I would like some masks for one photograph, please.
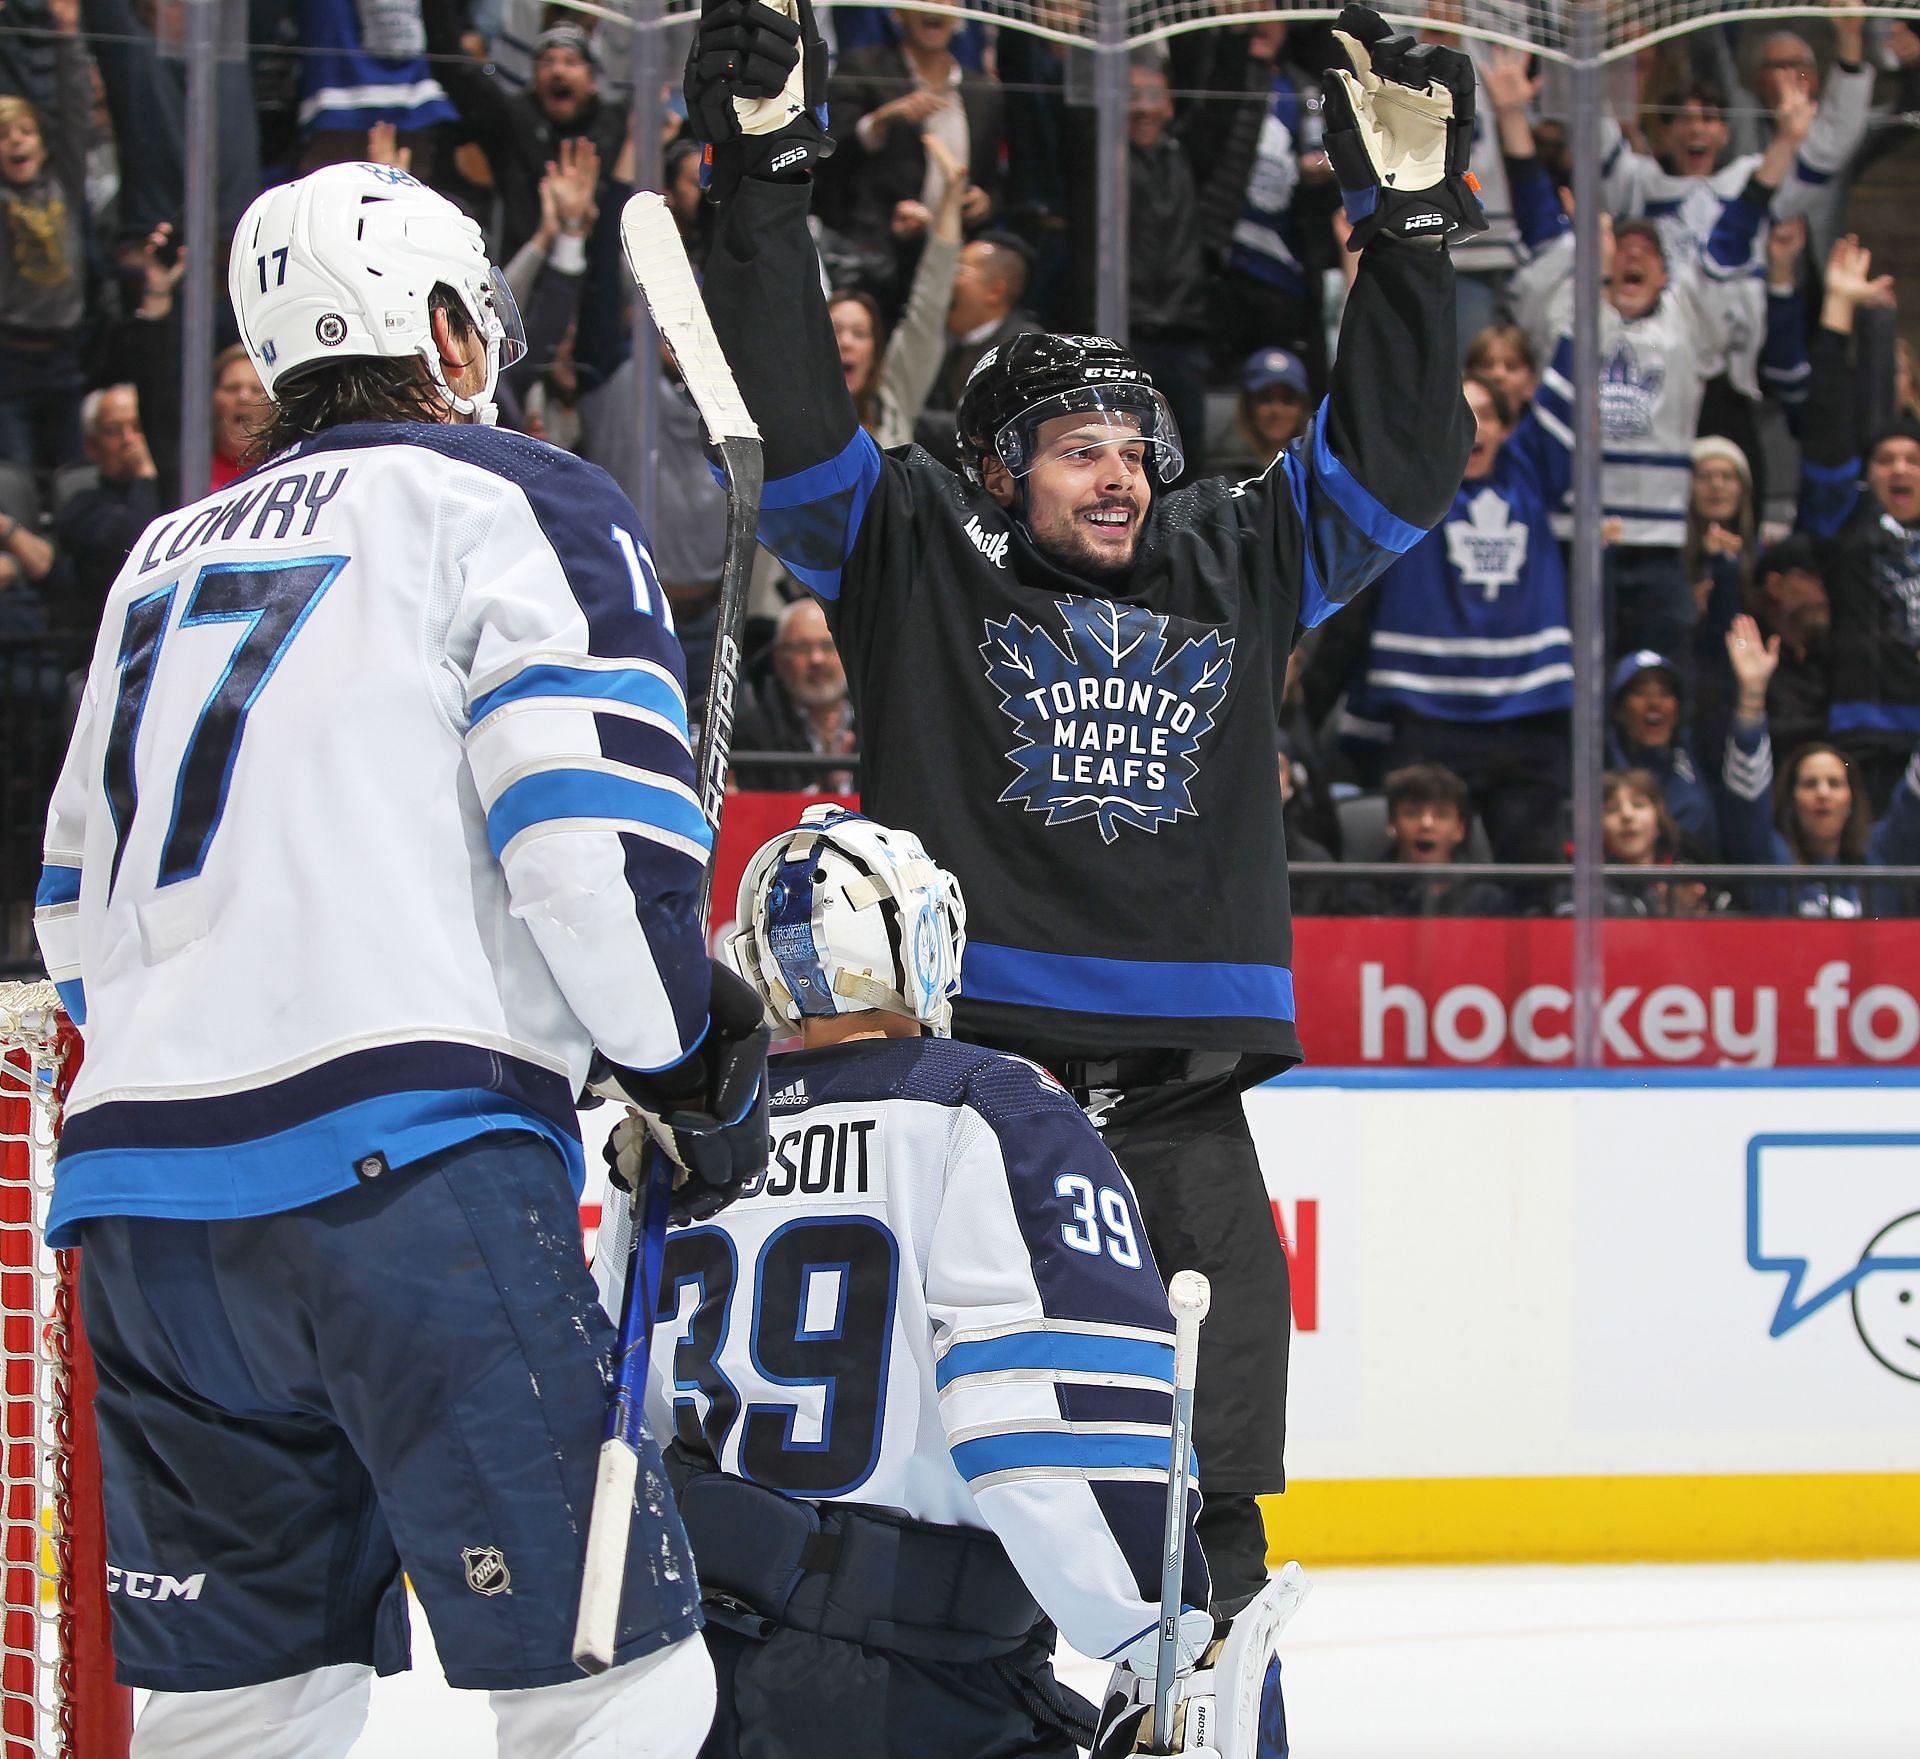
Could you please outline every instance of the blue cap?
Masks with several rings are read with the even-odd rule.
[[[1682,673],[1672,660],[1653,650],[1643,649],[1623,657],[1617,663],[1611,679],[1610,700],[1616,700],[1632,681],[1642,673],[1650,671],[1664,671],[1676,695],[1684,695],[1684,679]]]
[[[1277,384],[1286,384],[1305,398],[1309,393],[1309,383],[1305,367],[1297,356],[1282,348],[1272,347],[1257,351],[1248,358],[1242,369],[1242,384],[1244,392],[1251,395]]]

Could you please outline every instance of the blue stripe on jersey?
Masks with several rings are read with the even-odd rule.
[[[1012,1370],[1038,1370],[1061,1374],[1113,1373],[1154,1378],[1172,1386],[1173,1346],[1141,1339],[1043,1331],[1022,1331],[990,1339],[960,1342],[948,1349],[936,1368],[936,1386],[942,1390],[955,1380],[971,1375]]]
[[[561,1157],[577,1196],[584,1187],[585,1167],[581,1139],[535,1109],[517,1106],[500,1092],[458,1088],[392,1093],[366,1100],[253,1140],[196,1146],[87,1146],[94,1133],[86,1126],[112,1123],[105,1114],[126,1109],[153,1110],[154,1101],[131,1107],[103,1105],[69,1119],[47,1225],[47,1241],[55,1248],[81,1244],[77,1224],[94,1215],[133,1215],[215,1221],[275,1213],[304,1206],[359,1184],[358,1165],[371,1155],[383,1156],[388,1170],[398,1170],[458,1144],[497,1132],[531,1132],[547,1140]]]
[[[75,1025],[84,1027],[87,1020],[87,1012],[83,980],[77,979],[57,980],[55,986],[60,998],[62,1008]]]
[[[1020,1470],[1038,1470],[1070,1474],[1125,1470],[1146,1470],[1165,1474],[1169,1463],[1170,1441],[1151,1435],[1076,1434],[1058,1431],[1018,1431],[956,1443],[950,1450],[957,1468],[970,1483],[993,1473]],[[1199,1482],[1196,1464],[1193,1478]]]
[[[1401,554],[1426,535],[1424,529],[1391,513],[1347,468],[1332,451],[1327,441],[1328,403],[1324,398],[1311,435],[1312,468],[1318,485],[1326,490],[1339,508],[1375,544]]]
[[[1817,187],[1825,185],[1832,180],[1833,173],[1813,166],[1802,155],[1796,155],[1794,170],[1799,180],[1811,186]]]
[[[78,866],[50,865],[42,868],[35,896],[35,908],[39,909],[78,901],[81,888],[81,870]]]
[[[971,999],[1063,1010],[1157,1018],[1295,1019],[1292,972],[1277,966],[1207,962],[1138,961],[1042,952],[981,942],[968,943],[965,991]]]
[[[873,491],[882,473],[882,458],[877,446],[865,429],[859,429],[836,457],[765,485],[761,503],[759,537],[808,588],[823,600],[838,599],[842,569],[856,542]]]
[[[561,767],[524,777],[504,790],[486,814],[489,843],[497,859],[516,835],[539,824],[572,819],[598,819],[657,828],[711,850],[711,830],[699,808],[680,795],[634,777]]]
[[[1803,460],[1800,469],[1803,476],[1818,482],[1852,487],[1857,483],[1860,473],[1860,464],[1858,458],[1851,458],[1838,465],[1829,465],[1813,461]]]
[[[1879,702],[1836,702],[1830,705],[1828,724],[1830,732],[1866,731],[1887,732],[1910,736],[1920,735],[1920,705]]]
[[[474,701],[469,709],[469,726],[475,726],[502,704],[538,699],[553,701],[557,707],[571,699],[619,702],[657,714],[687,736],[687,717],[683,696],[656,672],[640,668],[603,671],[545,662],[528,666]]]

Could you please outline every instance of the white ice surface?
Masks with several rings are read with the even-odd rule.
[[[1769,1759],[1920,1759],[1920,1562],[1897,1563],[1339,1570],[1316,1572],[1314,1594],[1286,1633],[1286,1680],[1292,1750],[1301,1759]],[[376,1685],[372,1720],[352,1759],[493,1759],[493,1720],[482,1695],[449,1691],[439,1678],[425,1625],[416,1608],[416,1671]],[[1061,1674],[1091,1696],[1105,1680],[1105,1667],[1063,1656]]]

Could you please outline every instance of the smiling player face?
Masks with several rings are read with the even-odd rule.
[[[1853,1318],[1863,1342],[1875,1358],[1894,1373],[1920,1382],[1920,1270],[1882,1269],[1865,1276],[1852,1292]],[[1868,1244],[1866,1257],[1920,1259],[1920,1211],[1894,1221]]]
[[[1041,424],[1034,445],[1036,463],[1024,479],[1027,525],[1036,544],[1061,566],[1096,579],[1115,576],[1130,568],[1151,501],[1150,448],[1140,435],[1137,420],[1120,414],[1092,412],[1054,417]],[[1004,504],[1011,504],[1014,488],[1011,478],[989,474],[988,488]]]

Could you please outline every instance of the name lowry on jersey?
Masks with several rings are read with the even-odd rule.
[[[1093,817],[1104,841],[1113,843],[1122,824],[1152,832],[1183,814],[1194,814],[1189,784],[1198,769],[1198,749],[1227,693],[1234,641],[1210,629],[1170,650],[1166,615],[1104,599],[1074,596],[1055,601],[1066,626],[1062,639],[1014,614],[1002,622],[987,621],[980,654],[1019,738],[1007,754],[1017,773],[998,799],[1044,814],[1050,826]]]
[[[142,574],[179,559],[195,546],[234,540],[245,532],[246,542],[281,541],[292,535],[298,520],[300,538],[312,537],[324,507],[341,493],[351,466],[282,471],[242,485],[221,499],[169,515],[154,526],[141,553],[137,571]]]

